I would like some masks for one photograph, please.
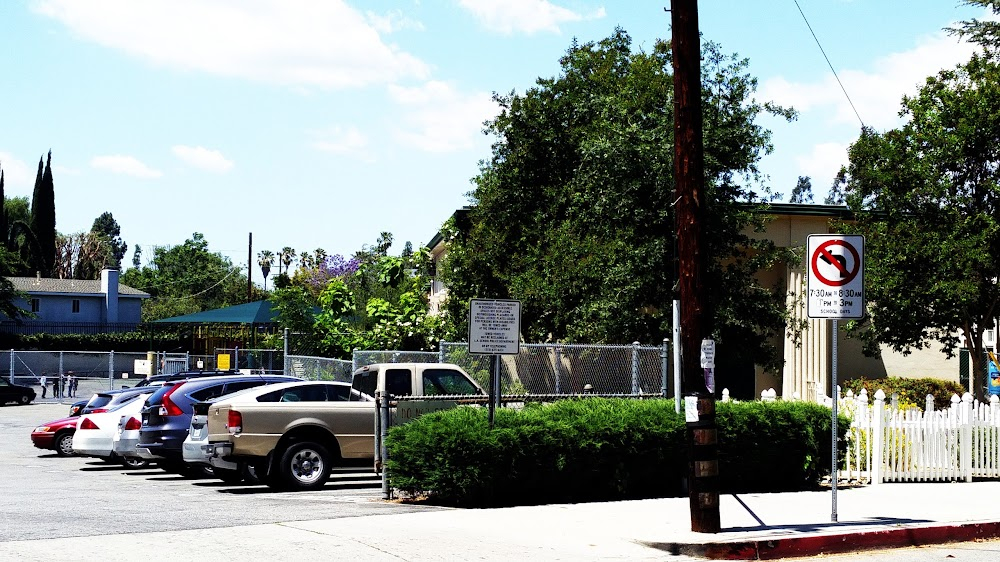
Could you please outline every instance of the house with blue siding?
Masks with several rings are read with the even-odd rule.
[[[19,325],[22,333],[46,332],[59,333],[115,331],[131,330],[140,323],[142,301],[151,296],[147,293],[119,283],[119,271],[115,269],[104,269],[99,280],[57,279],[37,277],[8,277],[15,289],[27,296],[15,300],[15,304],[22,309],[33,314],[33,318],[23,319]],[[2,322],[5,328],[18,323],[8,319]]]

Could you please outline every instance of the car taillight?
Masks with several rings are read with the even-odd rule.
[[[79,429],[84,430],[92,430],[101,429],[89,418],[84,418],[80,424]]]
[[[171,400],[171,394],[183,385],[175,385],[163,395],[162,402],[159,412],[160,416],[178,416],[184,414],[180,407]]]
[[[106,409],[108,408],[98,408],[91,410],[90,414],[91,413],[101,413],[109,411]]]
[[[137,418],[133,416],[129,418],[124,427],[124,430],[141,430],[141,421]]]
[[[229,433],[234,435],[242,432],[242,416],[240,412],[232,410],[230,410],[228,414],[227,425]]]

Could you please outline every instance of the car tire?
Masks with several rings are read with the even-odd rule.
[[[74,454],[73,447],[73,432],[66,431],[56,435],[54,441],[54,448],[59,456],[71,456]]]
[[[239,469],[226,469],[215,467],[212,468],[215,476],[226,484],[238,484],[242,482],[244,478],[243,472]]]
[[[149,466],[149,462],[145,459],[138,457],[121,457],[119,460],[124,467],[131,469],[138,469],[145,468]]]
[[[19,397],[18,404],[21,405],[26,405],[30,403],[31,402],[31,398],[27,395],[23,395]]]
[[[306,441],[292,444],[285,450],[278,465],[278,470],[276,482],[281,489],[297,491],[313,490],[322,488],[328,480],[331,468],[331,458],[327,449],[318,443]]]

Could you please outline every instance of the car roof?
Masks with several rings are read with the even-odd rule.
[[[209,386],[220,383],[231,382],[245,380],[283,381],[294,382],[302,382],[304,379],[287,375],[268,375],[264,374],[254,375],[239,374],[235,375],[207,377],[200,377],[186,380],[176,381],[177,384],[185,385],[185,389],[179,389],[178,392],[187,391],[191,388],[199,388],[205,386]]]
[[[233,398],[267,393],[294,387],[324,385],[333,385],[351,387],[350,383],[339,381],[319,381],[299,380],[272,384],[248,389],[229,395],[225,395],[225,397]]]

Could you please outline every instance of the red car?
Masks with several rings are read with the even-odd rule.
[[[74,416],[56,420],[34,428],[31,434],[31,440],[36,448],[54,450],[61,456],[73,455],[73,436],[76,430],[76,426],[80,416]]]

